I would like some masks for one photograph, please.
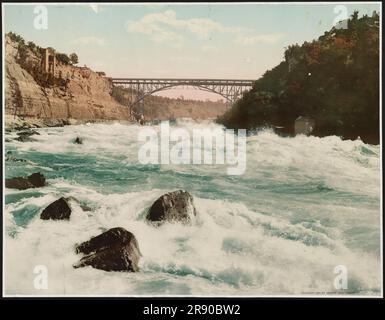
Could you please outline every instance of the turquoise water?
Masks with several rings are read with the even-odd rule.
[[[5,151],[27,162],[6,161],[5,177],[25,175],[39,171],[47,177],[48,187],[19,191],[6,188],[5,203],[5,286],[7,294],[178,295],[269,295],[334,293],[334,266],[345,265],[348,270],[348,289],[337,292],[343,294],[380,295],[380,147],[365,144],[360,141],[344,141],[334,136],[321,138],[300,136],[285,139],[269,131],[263,131],[247,138],[247,170],[242,176],[230,176],[226,174],[226,165],[143,165],[138,162],[138,132],[144,127],[114,123],[78,125],[59,128],[40,128],[34,142],[7,142]],[[72,265],[80,258],[72,250],[76,244],[115,226],[121,226],[134,233],[138,239],[142,255],[139,273],[107,272],[90,268],[73,269]],[[162,193],[184,188],[194,196],[198,215],[191,226],[168,223],[156,229],[145,222],[144,217],[149,207]],[[73,204],[73,211],[70,221],[43,221],[39,219],[40,212],[50,203],[62,196],[73,196],[93,209],[89,212],[83,212],[78,204]],[[47,290],[36,290],[33,286],[35,265],[44,265],[48,267],[49,283]],[[195,128],[219,128],[215,123],[179,120],[172,127],[191,130]],[[84,142],[81,146],[72,142],[76,136],[82,137]],[[15,134],[7,134],[5,138],[12,138]]]

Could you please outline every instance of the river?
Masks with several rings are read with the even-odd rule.
[[[102,124],[86,124],[52,128],[39,128],[34,142],[20,142],[12,140],[6,143],[5,151],[27,162],[6,161],[5,177],[23,176],[40,170],[47,178],[48,187],[24,190],[5,189],[5,293],[35,295],[205,295],[278,295],[334,293],[335,266],[344,265],[348,272],[348,288],[341,293],[363,295],[380,295],[380,146],[368,145],[360,141],[342,140],[335,136],[319,138],[311,136],[281,137],[268,130],[247,137],[247,166],[244,175],[234,176],[226,174],[226,165],[145,165],[138,162],[138,131],[143,127],[133,124],[106,123]],[[101,233],[110,227],[125,227],[137,237],[142,255],[139,273],[107,272],[88,267],[75,269],[71,266],[81,258],[74,251],[74,245]],[[193,194],[198,215],[191,225],[167,224],[157,228],[146,223],[144,218],[149,207],[161,194],[183,188]],[[85,213],[79,206],[74,206],[70,221],[44,221],[39,218],[40,213],[47,205],[61,196],[73,196],[93,209]],[[48,271],[48,289],[36,290],[33,284],[35,275],[33,271],[36,265],[45,265]],[[172,127],[190,130],[194,128],[216,128],[221,126],[210,122],[195,122],[191,120],[178,120]],[[83,137],[83,145],[72,143],[76,136]],[[7,133],[5,138],[12,139],[16,133]]]

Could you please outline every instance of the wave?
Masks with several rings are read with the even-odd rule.
[[[378,295],[380,290],[380,147],[333,137],[322,138],[299,136],[285,139],[269,131],[263,131],[247,138],[247,170],[243,176],[228,176],[221,166],[141,165],[137,162],[137,134],[141,126],[115,123],[84,125],[59,128],[41,128],[35,142],[9,142],[6,147],[19,157],[33,161],[33,165],[7,163],[6,176],[13,176],[26,171],[41,170],[48,178],[48,187],[32,190],[18,191],[6,189],[5,219],[5,286],[7,294],[102,294],[147,295],[235,295],[302,294],[333,292],[334,270],[335,265],[347,265],[349,273],[349,288],[347,293]],[[113,227],[124,227],[137,237],[142,255],[139,273],[106,272],[90,268],[73,269],[72,265],[80,258],[74,253],[74,245]],[[163,193],[181,188],[188,190],[194,195],[198,215],[191,226],[167,224],[155,229],[144,221],[149,206]],[[43,221],[39,219],[40,211],[59,196],[74,196],[91,207],[93,211],[83,212],[78,204],[74,204],[70,221]],[[33,289],[33,266],[45,264],[49,271],[49,288],[43,292]],[[173,128],[220,128],[218,124],[178,119]],[[72,141],[77,136],[82,136],[84,143],[76,146]]]

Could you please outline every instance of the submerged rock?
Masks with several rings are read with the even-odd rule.
[[[71,213],[71,209],[67,201],[68,200],[63,197],[61,197],[61,198],[55,201],[46,207],[42,212],[40,216],[41,219],[46,220],[69,220]]]
[[[191,220],[191,216],[196,216],[196,210],[193,202],[193,198],[191,194],[186,191],[182,190],[171,192],[163,195],[157,199],[151,207],[146,217],[146,219],[152,222],[162,223],[166,221],[171,222],[176,222],[189,223]]]
[[[83,139],[80,137],[76,137],[74,141],[75,144],[83,144]]]
[[[5,186],[8,188],[23,190],[30,188],[42,187],[46,185],[45,180],[45,176],[40,173],[34,173],[27,177],[28,178],[22,177],[17,177],[13,178],[5,179]]]
[[[87,205],[83,204],[80,203],[80,206],[83,211],[92,211],[92,208]]]
[[[138,263],[141,256],[137,240],[133,234],[125,229],[120,227],[113,228],[97,236],[92,238],[88,241],[82,243],[76,247],[76,253],[80,253],[87,254],[73,267],[76,268],[88,266],[107,271],[126,271],[135,272],[139,270]]]
[[[37,141],[37,140],[33,138],[32,139],[30,135],[21,135],[16,138],[15,139],[16,141],[25,142],[32,142]]]
[[[25,130],[22,131],[18,132],[17,133],[18,137],[14,139],[21,142],[28,142],[37,141],[34,139],[30,137],[33,135],[40,135],[37,131],[29,129]]]
[[[23,136],[21,135],[27,136],[36,135],[40,135],[40,133],[35,130],[29,129],[28,130],[24,130],[16,133],[18,134],[16,135]]]
[[[27,160],[19,158],[14,157],[10,151],[8,151],[6,157],[5,156],[5,161],[12,162],[27,162]]]

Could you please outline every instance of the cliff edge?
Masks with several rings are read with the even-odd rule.
[[[5,38],[5,109],[6,119],[11,119],[10,115],[24,119],[40,119],[59,120],[74,119],[87,121],[108,120],[133,120],[127,107],[121,104],[112,97],[112,83],[103,73],[94,71],[86,67],[80,67],[58,60],[58,54],[51,48],[43,49],[30,42],[26,45],[23,39],[13,39],[8,33]]]

